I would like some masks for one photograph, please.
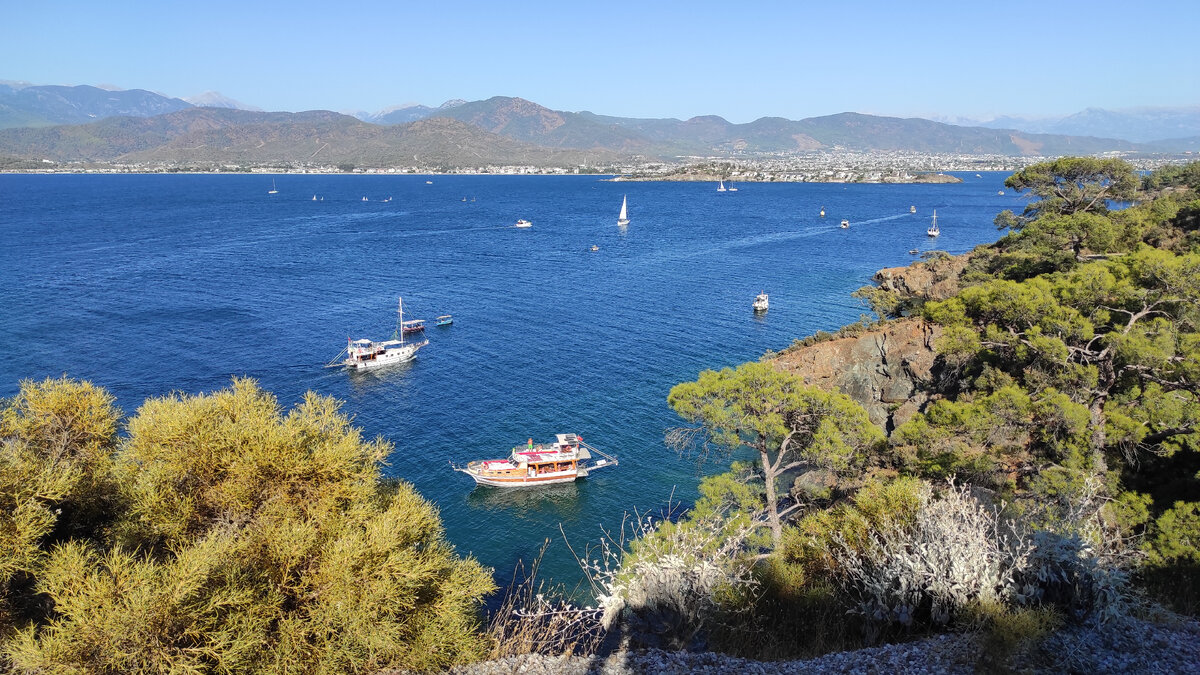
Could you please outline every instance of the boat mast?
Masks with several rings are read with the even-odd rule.
[[[402,296],[398,296],[398,311],[397,332],[399,335],[400,344],[404,344],[403,316],[402,301]]]

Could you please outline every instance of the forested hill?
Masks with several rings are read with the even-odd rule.
[[[454,167],[514,163],[537,166],[578,165],[615,158],[615,154],[547,148],[499,136],[453,119],[434,118],[397,126],[374,125],[334,112],[272,113],[216,108],[191,108],[152,117],[116,117],[84,125],[0,130],[0,155],[51,160],[56,162],[89,161],[183,165],[246,164],[300,164],[335,165],[344,163],[369,166],[410,165]]]
[[[769,116],[744,124],[734,124],[714,115],[687,120],[622,118],[552,110],[520,98],[496,97],[434,109],[395,111],[388,118],[411,120],[402,125],[374,124],[334,112],[270,113],[220,108],[196,108],[175,99],[152,100],[150,104],[172,111],[148,116],[142,107],[90,123],[0,129],[0,154],[28,160],[191,163],[199,164],[286,163],[296,165],[342,163],[376,166],[421,163],[454,167],[496,164],[591,166],[636,158],[676,159],[680,156],[773,156],[784,153],[838,150],[970,155],[1050,156],[1112,152],[1169,152],[1176,145],[1191,147],[1187,139],[1144,146],[1120,140],[956,126],[932,121],[845,113],[796,121]]]
[[[728,555],[706,597],[709,625],[701,629],[709,645],[743,655],[814,653],[855,644],[863,633],[875,639],[952,629],[980,632],[979,668],[1104,671],[1088,650],[1063,649],[1066,633],[1089,625],[1089,639],[1118,642],[1149,600],[1190,616],[1200,613],[1200,298],[1200,164],[1162,169],[1142,179],[1120,160],[1066,158],[1031,166],[1009,177],[1006,186],[1035,197],[1023,212],[997,215],[1008,235],[957,260],[935,252],[908,270],[888,270],[860,292],[880,319],[812,337],[760,362],[703,374],[672,389],[668,400],[685,424],[667,434],[669,443],[709,461],[731,462],[729,472],[703,481],[702,497],[679,523],[649,532],[623,560],[622,573],[652,578],[671,555],[701,554],[713,539]],[[639,631],[661,620],[654,609],[666,601],[644,584],[621,606]],[[730,586],[763,596],[729,600]],[[748,612],[734,623],[720,613],[740,609]],[[697,634],[676,630],[670,634],[686,642]],[[1112,211],[1110,203],[1137,203]]]

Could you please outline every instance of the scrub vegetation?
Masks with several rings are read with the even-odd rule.
[[[18,395],[5,403],[0,416],[0,638],[5,666],[16,672],[369,672],[387,666],[429,671],[480,658],[490,649],[480,624],[481,599],[494,589],[489,572],[474,561],[457,557],[444,538],[437,510],[405,483],[381,481],[378,465],[390,449],[383,440],[364,441],[333,400],[311,394],[289,412],[251,380],[235,380],[228,390],[197,396],[176,395],[149,400],[123,424],[110,395],[89,383],[63,379],[23,383]]]

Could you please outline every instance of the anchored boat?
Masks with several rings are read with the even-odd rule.
[[[754,312],[764,312],[768,310],[769,306],[769,298],[765,291],[757,295],[752,305]]]
[[[465,466],[457,466],[451,463],[452,469],[468,474],[478,484],[499,487],[526,487],[571,482],[586,476],[596,469],[619,465],[617,458],[588,445],[577,434],[556,434],[556,442],[546,445],[542,444],[534,445],[531,438],[526,446],[513,447],[509,458],[471,461]],[[593,453],[602,457],[589,463],[593,458]]]
[[[402,298],[398,298],[398,309],[397,328],[391,340],[377,341],[366,339],[353,340],[349,337],[347,347],[325,367],[345,366],[355,370],[369,369],[406,362],[414,358],[417,351],[422,347],[428,344],[427,340],[406,342],[401,327],[404,326]],[[347,356],[344,360],[338,361],[343,355]]]

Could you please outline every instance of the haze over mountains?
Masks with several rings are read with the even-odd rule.
[[[833,149],[934,153],[1014,155],[1090,154],[1104,152],[1176,152],[1197,149],[1200,132],[1200,107],[1116,112],[1093,109],[1059,120],[1000,118],[973,127],[915,118],[907,119],[848,113],[796,120],[768,117],[738,125],[713,115],[686,120],[621,118],[588,112],[555,111],[523,99],[497,96],[483,101],[451,100],[437,107],[413,104],[353,116],[326,111],[266,113],[212,91],[184,100],[142,90],[107,90],[96,87],[39,86],[0,82],[0,154],[23,158],[68,161],[194,163],[407,164],[477,166],[492,164],[565,165],[600,165],[625,157],[664,158],[683,156],[757,156]],[[1040,131],[1018,130],[1018,123]]]

